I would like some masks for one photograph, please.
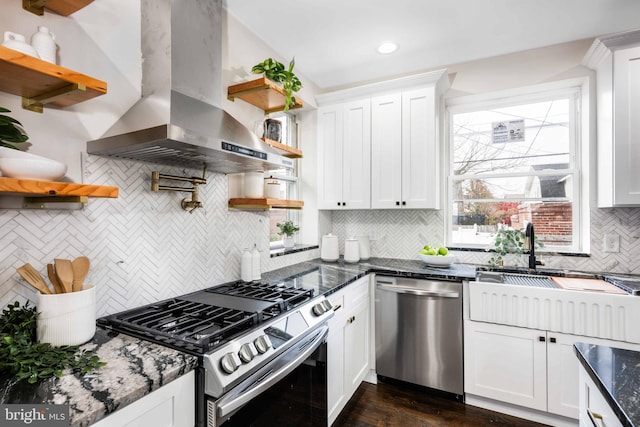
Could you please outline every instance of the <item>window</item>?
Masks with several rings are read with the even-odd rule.
[[[267,182],[272,181],[276,181],[280,183],[280,199],[298,199],[298,163],[296,160],[294,169],[288,169],[274,170],[265,172],[265,178]],[[294,210],[286,209],[270,209],[269,214],[270,226],[269,230],[270,246],[273,249],[279,248],[283,246],[282,236],[278,234],[280,229],[275,224],[289,220],[293,221],[296,226],[299,222],[299,212]],[[280,143],[291,146],[297,146],[297,126],[295,114],[284,113],[272,114],[269,118],[280,122]]]
[[[550,251],[577,252],[583,250],[582,226],[588,213],[582,206],[581,168],[582,160],[580,150],[581,131],[583,124],[580,116],[583,86],[573,81],[543,90],[539,87],[480,97],[476,96],[451,100],[448,104],[449,132],[449,179],[447,229],[449,246],[491,248],[498,228],[523,229],[530,221],[534,226],[538,237]]]

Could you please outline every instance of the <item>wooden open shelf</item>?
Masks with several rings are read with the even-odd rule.
[[[48,104],[59,107],[67,107],[107,93],[107,83],[69,69],[39,59],[5,47],[0,45],[0,91],[5,92],[23,97],[23,107],[35,111],[42,112],[43,105]]]
[[[281,152],[284,157],[293,158],[302,158],[303,156],[302,151],[298,149],[264,137],[260,138],[267,144],[273,148]]]
[[[0,193],[10,193],[27,197],[36,197],[40,196],[55,197],[60,196],[64,197],[71,196],[98,197],[103,198],[118,198],[119,187],[60,182],[44,181],[20,179],[16,178],[0,177]]]
[[[228,206],[231,208],[246,209],[267,210],[272,208],[291,209],[301,209],[304,205],[304,201],[298,200],[273,199],[265,198],[260,198],[256,199],[252,198],[233,198],[229,200]]]
[[[23,0],[23,9],[24,9],[37,15],[44,15],[44,8],[45,8],[63,16],[68,16],[90,4],[94,0]]]
[[[228,99],[232,101],[239,98],[251,104],[264,110],[266,114],[284,110],[285,102],[285,97],[284,90],[277,84],[265,77],[247,82],[236,84],[228,87]],[[291,109],[299,108],[303,107],[302,101],[295,97],[295,104],[289,108]]]

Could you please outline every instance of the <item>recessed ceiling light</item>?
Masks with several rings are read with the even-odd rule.
[[[393,52],[397,50],[397,48],[398,48],[396,44],[392,42],[385,42],[378,46],[377,51],[382,54],[388,54]]]

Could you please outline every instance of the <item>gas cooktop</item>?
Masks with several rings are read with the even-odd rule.
[[[236,281],[118,313],[97,320],[100,325],[164,345],[198,355],[209,353],[217,347],[254,328],[259,324],[300,306],[314,297],[314,291],[286,286],[282,283],[271,284],[258,282],[250,283]]]

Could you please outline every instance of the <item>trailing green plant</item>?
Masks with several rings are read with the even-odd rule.
[[[286,70],[283,64],[271,58],[268,58],[263,61],[253,66],[251,71],[255,74],[264,74],[266,78],[282,85],[285,93],[285,104],[284,111],[286,111],[295,104],[295,99],[291,93],[296,92],[302,88],[302,84],[298,77],[292,72],[295,65],[295,57],[291,60],[287,69]]]
[[[19,143],[27,141],[28,137],[24,130],[21,123],[15,119],[6,115],[0,114],[0,146],[1,146],[13,149],[19,149],[11,143]],[[12,111],[0,106],[0,113],[8,113]]]
[[[526,250],[525,245],[526,238],[524,229],[508,229],[504,228],[497,231],[494,242],[494,247],[496,254],[489,259],[489,264],[493,266],[503,266],[504,258],[507,254],[513,254],[520,255],[524,254]],[[543,248],[544,245],[536,236],[534,240],[536,248]]]
[[[26,380],[31,384],[54,376],[61,377],[65,368],[69,368],[76,372],[86,373],[94,369],[105,365],[93,351],[79,350],[77,346],[64,346],[54,347],[48,343],[38,343],[36,337],[36,323],[38,314],[35,309],[30,307],[28,301],[23,307],[16,301],[3,310],[0,320],[0,372],[8,372],[16,377],[18,381]]]
[[[294,224],[291,220],[288,220],[282,223],[277,223],[276,225],[280,230],[280,234],[288,237],[292,237],[293,235],[294,234],[300,230],[300,228]]]

